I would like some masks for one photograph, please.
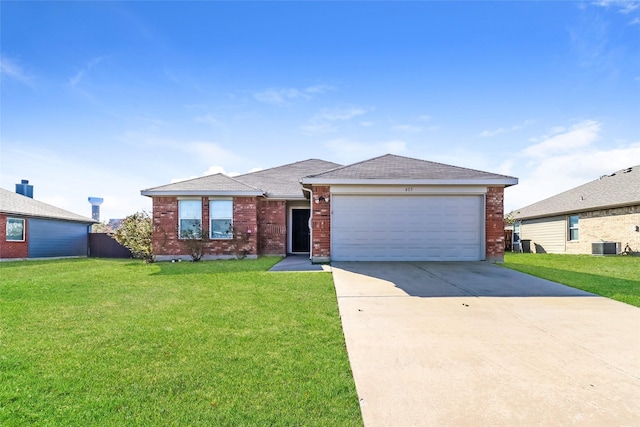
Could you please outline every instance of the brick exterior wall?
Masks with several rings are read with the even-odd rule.
[[[19,216],[0,214],[0,259],[24,258],[28,258],[28,222],[27,218],[24,218],[25,230],[25,241],[21,242],[9,241],[6,240],[6,231],[7,217],[16,218],[23,218]]]
[[[323,201],[317,203],[313,200],[311,201],[312,217],[312,230],[311,257],[314,262],[328,262],[330,259],[331,227],[331,207],[330,202]],[[312,186],[312,190],[314,199],[319,197],[330,198],[330,186]]]
[[[272,201],[264,199],[259,199],[258,204],[258,222],[259,226],[258,235],[258,253],[262,255],[275,255],[284,256],[287,252],[287,227],[286,218],[287,212],[286,205],[286,201]]]
[[[238,248],[244,249],[247,256],[258,256],[258,220],[257,211],[258,201],[257,197],[234,197],[233,202],[233,225],[235,233],[242,236],[240,240],[222,239],[205,242],[205,254],[202,259],[231,258],[236,257]],[[177,258],[184,259],[190,259],[183,242],[178,237],[178,199],[174,197],[153,197],[153,248],[154,254],[158,260]],[[202,197],[202,216],[203,228],[209,229],[209,197]]]
[[[504,262],[504,187],[488,187],[486,196],[485,215],[485,224],[486,260],[492,262]]]
[[[640,232],[633,231],[635,226],[640,226],[640,204],[633,206],[584,212],[579,214],[579,241],[567,241],[566,253],[571,254],[592,254],[592,249],[591,244],[594,242],[605,241],[620,242],[622,251],[628,243],[633,252],[640,252]]]

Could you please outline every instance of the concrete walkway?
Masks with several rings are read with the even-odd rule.
[[[331,271],[330,265],[312,264],[308,255],[289,255],[271,268],[269,271],[274,272],[316,272]]]
[[[640,309],[487,263],[337,263],[332,267],[348,352],[366,426],[527,426],[531,425],[640,426]]]

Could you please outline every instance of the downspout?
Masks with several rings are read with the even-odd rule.
[[[309,258],[313,260],[313,229],[312,227],[313,221],[312,222],[313,217],[313,193],[311,189],[308,189],[302,186],[301,187],[303,191],[305,191],[309,192],[310,198],[310,216],[309,220],[310,238],[310,251]]]

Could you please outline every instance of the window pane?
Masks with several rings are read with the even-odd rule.
[[[232,239],[232,223],[231,219],[211,219],[211,238],[216,239]]]
[[[201,228],[201,221],[198,219],[180,219],[180,237],[185,238],[197,238],[200,236]]]
[[[201,219],[202,210],[201,207],[201,201],[197,200],[180,200],[179,203],[179,213],[180,219]]]
[[[11,218],[7,218],[6,231],[6,240],[11,241],[24,241],[24,220],[22,219]]]
[[[233,200],[213,200],[210,204],[210,214],[211,218],[222,219],[231,219],[233,215]]]
[[[577,228],[578,224],[578,216],[571,216],[569,219],[570,227],[573,228]]]
[[[578,230],[576,229],[570,229],[569,235],[570,235],[569,241],[570,240],[578,240]]]
[[[569,240],[578,240],[579,230],[579,215],[569,216]]]

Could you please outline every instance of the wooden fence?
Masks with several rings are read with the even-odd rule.
[[[89,257],[110,258],[133,258],[130,250],[120,244],[111,236],[105,233],[89,233]]]

